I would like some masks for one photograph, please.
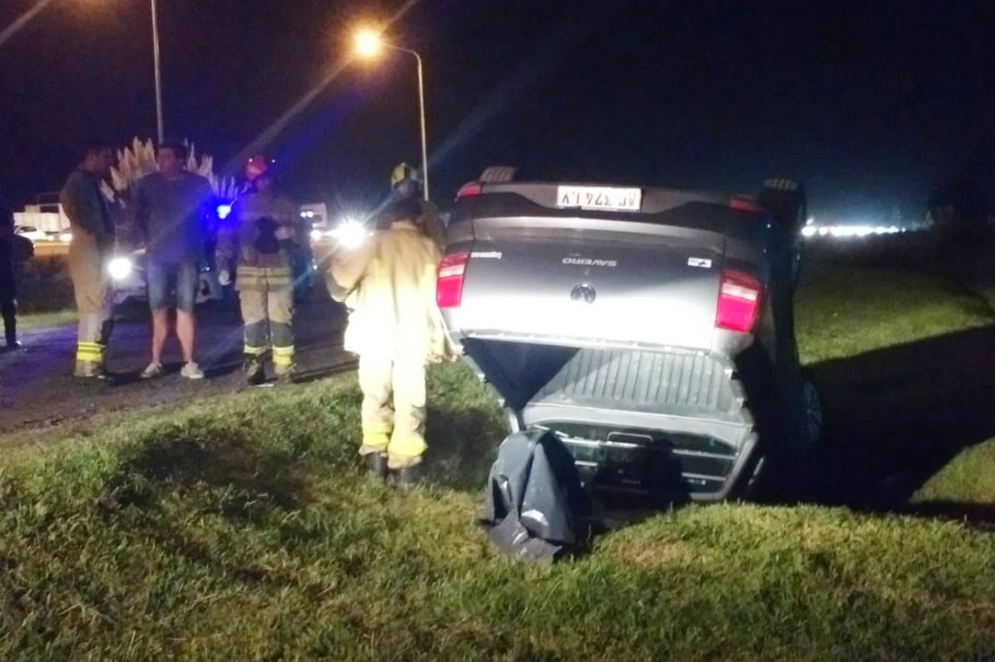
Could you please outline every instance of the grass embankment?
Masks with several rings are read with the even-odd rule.
[[[848,660],[992,659],[995,644],[995,537],[955,523],[816,508],[763,508],[749,505],[691,506],[604,536],[584,557],[548,568],[515,565],[497,554],[473,524],[480,510],[480,487],[504,423],[486,393],[460,365],[434,369],[430,383],[434,481],[406,496],[363,479],[356,465],[359,393],[350,377],[272,392],[253,392],[73,433],[46,447],[23,446],[8,454],[0,481],[0,657],[7,659],[403,659]],[[829,316],[841,302],[877,330],[864,340],[827,336],[834,348],[807,352],[834,357],[885,341],[887,318],[832,297],[801,302],[801,315]],[[876,275],[861,288],[882,288]]]
[[[931,277],[919,273],[880,269],[836,268],[819,268],[800,289],[796,304],[797,332],[803,362],[813,364],[828,360],[852,357],[861,353],[989,325],[993,323],[992,311],[981,298],[965,295]]]

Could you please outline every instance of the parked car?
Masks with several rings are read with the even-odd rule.
[[[148,301],[145,248],[140,248],[135,250],[120,253],[110,261],[108,266],[114,287],[113,299],[116,306]],[[213,301],[224,301],[232,296],[225,290],[230,290],[231,286],[223,287],[218,280],[217,274],[205,258],[200,265],[196,301],[198,305]]]
[[[33,242],[44,241],[48,241],[49,239],[47,233],[33,226],[17,225],[15,228],[15,234],[19,235],[28,239]]]
[[[816,388],[800,364],[794,328],[793,299],[801,261],[798,236],[805,214],[804,189],[789,180],[770,181],[758,198],[630,185],[500,180],[484,176],[461,189],[448,225],[448,248],[440,267],[437,300],[453,340],[471,367],[491,386],[507,411],[512,431],[552,430],[570,449],[586,489],[605,496],[625,495],[639,499],[715,501],[750,492],[762,474],[799,479],[821,437],[822,411]]]

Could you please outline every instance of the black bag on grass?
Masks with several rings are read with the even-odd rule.
[[[550,431],[531,430],[512,434],[503,441],[489,476],[484,519],[481,524],[490,539],[504,552],[516,560],[527,561],[551,561],[561,550],[577,546],[587,540],[585,519],[590,517],[590,503],[583,489],[572,455],[563,443]]]

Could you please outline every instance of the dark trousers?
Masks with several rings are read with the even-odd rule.
[[[5,270],[0,266],[0,314],[2,314],[5,330],[5,337],[7,342],[12,344],[16,339],[16,315],[17,311],[16,290],[13,273],[3,273],[8,270]]]

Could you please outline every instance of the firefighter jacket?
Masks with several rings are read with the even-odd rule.
[[[94,248],[101,254],[109,253],[113,247],[115,238],[115,229],[107,203],[101,191],[99,177],[79,168],[70,174],[60,194],[60,201],[69,220],[73,238],[72,243],[78,247],[83,245]]]
[[[257,289],[257,281],[267,276],[271,283],[274,276],[286,274],[286,280],[289,285],[291,262],[290,252],[295,244],[308,239],[298,236],[298,208],[289,198],[276,194],[253,192],[240,197],[233,203],[230,214],[219,230],[216,257],[219,270],[230,270],[235,266],[237,290]]]
[[[385,353],[393,357],[411,354],[423,356],[427,362],[455,359],[435,297],[438,266],[441,256],[434,242],[428,238],[411,221],[397,221],[387,230],[378,231],[361,247],[349,252],[337,251],[331,260],[332,296],[336,301],[343,302],[351,309],[344,341],[346,351],[362,355],[368,353]]]

